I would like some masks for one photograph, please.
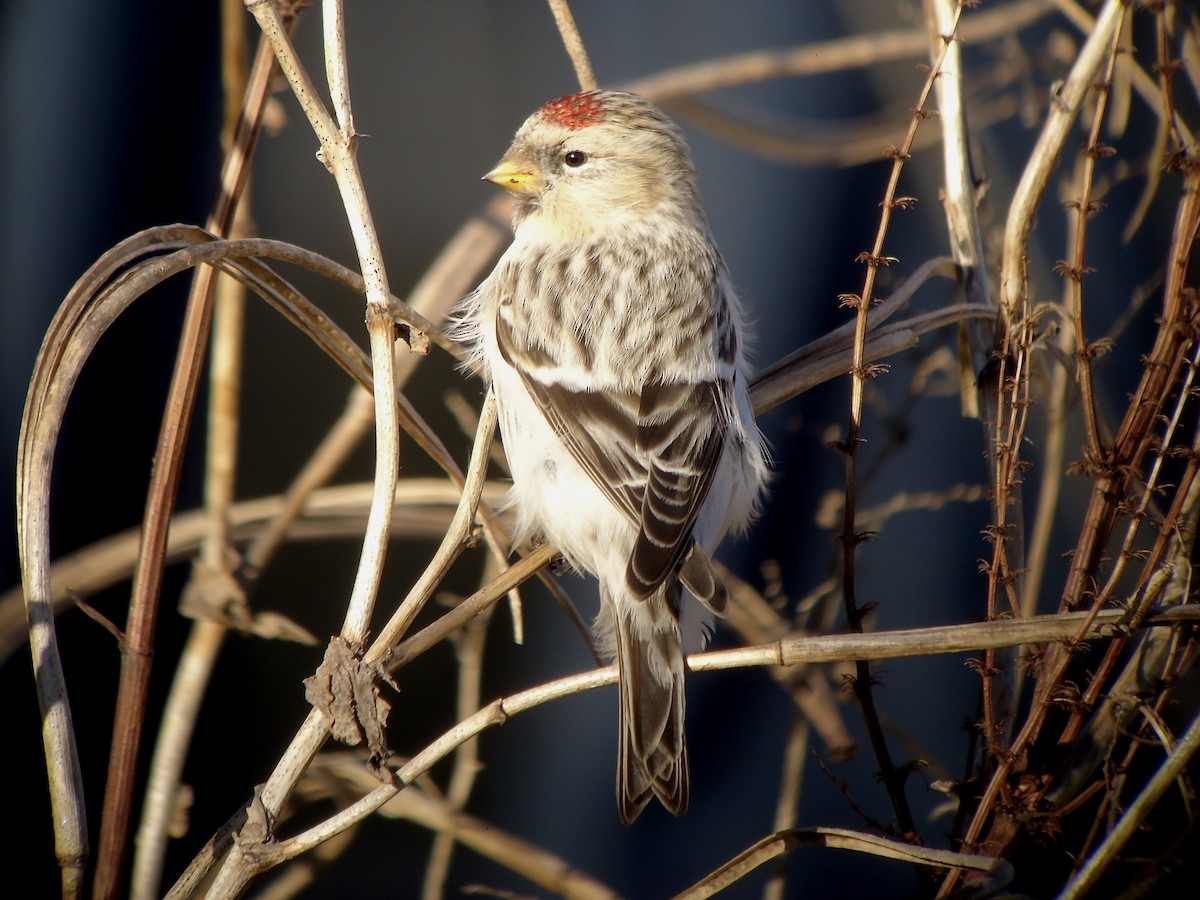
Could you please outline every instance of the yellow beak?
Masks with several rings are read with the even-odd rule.
[[[484,176],[484,179],[517,194],[534,194],[540,189],[540,182],[533,166],[519,164],[508,158],[504,158],[498,166]]]

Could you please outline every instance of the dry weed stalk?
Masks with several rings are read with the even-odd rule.
[[[855,320],[765,368],[754,381],[754,405],[760,414],[849,371],[840,574],[794,613],[730,574],[731,628],[747,646],[692,657],[694,672],[767,666],[794,703],[773,833],[738,853],[680,895],[709,897],[797,847],[838,848],[908,861],[927,896],[988,896],[1045,859],[1030,843],[1060,841],[1078,862],[1057,881],[1065,896],[1085,896],[1116,865],[1138,880],[1130,847],[1177,783],[1190,814],[1198,808],[1184,776],[1200,741],[1200,719],[1173,733],[1172,688],[1193,670],[1199,618],[1191,586],[1196,519],[1200,515],[1200,428],[1189,426],[1196,415],[1194,368],[1200,362],[1200,306],[1190,282],[1191,249],[1200,230],[1200,167],[1191,135],[1200,90],[1200,28],[1189,10],[1167,2],[1140,7],[1108,0],[1095,19],[1068,0],[1052,4],[1087,36],[1055,91],[1004,220],[999,270],[990,265],[967,115],[972,86],[960,44],[1010,33],[1047,15],[1046,3],[1022,0],[977,12],[964,2],[925,0],[925,27],[787,51],[752,53],[661,74],[632,86],[685,117],[768,157],[811,158],[811,148],[709,107],[698,96],[720,87],[927,55],[931,63],[890,171],[861,291],[840,297]],[[577,897],[614,896],[602,880],[467,814],[480,763],[477,735],[545,703],[614,683],[612,668],[599,668],[484,702],[485,624],[497,601],[508,596],[519,628],[518,585],[540,576],[575,621],[587,630],[546,568],[556,552],[535,547],[510,566],[504,519],[490,512],[501,485],[487,480],[495,412],[489,398],[474,425],[475,443],[465,471],[404,394],[430,345],[455,356],[459,350],[438,331],[454,301],[477,281],[505,238],[502,203],[466,223],[405,303],[391,294],[357,162],[341,0],[322,5],[329,106],[319,96],[287,34],[295,10],[272,0],[244,0],[264,34],[229,133],[222,192],[207,226],[157,228],[135,235],[106,254],[80,279],[51,325],[29,391],[18,464],[23,597],[43,717],[63,897],[81,896],[88,862],[87,815],[64,677],[54,634],[54,614],[72,604],[62,581],[85,593],[128,577],[133,585],[93,890],[95,897],[117,895],[130,827],[162,571],[170,561],[194,558],[185,610],[197,620],[160,731],[133,867],[133,896],[157,896],[183,762],[217,651],[229,627],[264,637],[312,640],[301,624],[252,609],[249,601],[259,575],[286,540],[351,532],[363,541],[340,635],[308,686],[315,704],[265,783],[196,854],[167,896],[235,897],[252,881],[297,858],[313,862],[346,846],[332,842],[373,815],[402,816],[435,834],[424,875],[425,898],[446,892],[458,842],[492,858],[547,890]],[[957,369],[963,409],[983,419],[991,517],[978,624],[882,632],[865,628],[874,604],[860,598],[858,549],[864,528],[922,502],[931,508],[981,492],[966,486],[862,508],[870,474],[860,468],[859,449],[870,430],[869,381],[886,370],[878,361],[915,346],[921,336],[956,325],[961,330]],[[64,407],[97,340],[143,293],[175,274],[192,273],[192,291],[141,532],[124,534],[51,566],[48,556],[49,481]],[[217,291],[248,288],[311,338],[354,382],[345,413],[281,498],[235,503],[240,297],[219,298],[204,512],[173,515],[183,441],[191,418]],[[1109,424],[1099,399],[1101,332],[1087,289],[1089,224],[1115,178],[1109,165],[1132,114],[1156,119],[1144,188],[1130,227],[1150,216],[1164,170],[1181,182],[1163,265],[1162,306],[1138,384],[1119,421]],[[908,777],[921,766],[897,760],[877,704],[873,661],[961,652],[983,653],[973,662],[980,679],[979,741],[968,770],[951,789],[959,806],[950,849],[925,849],[931,836],[910,805]],[[349,217],[362,277],[304,249],[239,235],[235,231],[273,64],[282,70],[321,145]],[[816,734],[831,757],[849,754],[856,745],[822,664],[854,663],[850,680],[891,809],[891,822],[861,814],[873,831],[799,827],[797,816],[809,738]],[[389,758],[386,699],[388,678],[447,639],[455,646],[458,681],[454,726],[409,759]],[[913,267],[904,285],[880,300],[880,271],[900,262],[884,254],[895,213],[916,199],[901,195],[913,150],[940,130],[949,252]],[[1076,409],[1085,435],[1071,474],[1091,479],[1092,487],[1056,612],[1036,616],[1041,587],[1049,584],[1050,520],[1056,514],[1062,453],[1071,453],[1065,419]],[[1085,134],[1068,205],[1062,304],[1040,303],[1040,274],[1031,270],[1033,230],[1055,168],[1065,168],[1072,135]],[[397,536],[438,535],[440,545],[377,635],[371,633],[387,547]],[[273,268],[297,264],[366,298],[368,353]],[[480,588],[414,632],[455,562],[483,541],[490,555]],[[372,485],[328,487],[349,452],[375,428],[375,477]],[[595,84],[585,45],[564,0],[550,1],[581,86]],[[955,279],[959,297],[945,307],[893,319],[934,276]],[[398,477],[401,431],[446,477],[428,482]],[[338,811],[285,835],[281,825],[305,806],[336,799]],[[282,869],[268,891],[283,897],[314,876],[311,868]],[[1154,62],[1146,63],[1130,37],[1134,22],[1153,21]],[[1030,518],[1024,481],[1031,465],[1047,468]],[[1040,411],[1050,416],[1045,449],[1038,457],[1027,448]],[[443,796],[430,777],[431,766],[453,755],[453,767]],[[832,603],[840,591],[847,633],[831,633]],[[1008,96],[994,98],[981,117],[1012,115]],[[786,870],[777,869],[767,896],[786,895]],[[365,752],[323,751],[330,735]],[[226,63],[237,57],[238,28],[227,31]],[[0,624],[21,598],[15,592],[0,600]],[[227,91],[243,93],[242,80],[230,62]],[[850,145],[834,151],[843,165],[859,158]],[[1177,845],[1163,847],[1155,864],[1172,861]],[[1192,93],[1184,101],[1177,81],[1186,73]]]

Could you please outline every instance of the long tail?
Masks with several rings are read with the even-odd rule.
[[[685,733],[684,657],[681,649],[679,623],[670,600],[678,600],[678,583],[670,590],[675,596],[670,599],[661,592],[639,601],[624,596],[610,598],[615,625],[616,656],[619,668],[619,743],[617,781],[617,799],[620,816],[627,825],[635,820],[654,794],[676,817],[686,813],[691,789]]]

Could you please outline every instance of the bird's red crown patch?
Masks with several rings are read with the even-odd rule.
[[[603,105],[592,93],[584,92],[569,95],[547,102],[541,107],[540,112],[546,120],[573,130],[577,130],[600,122],[605,116]]]

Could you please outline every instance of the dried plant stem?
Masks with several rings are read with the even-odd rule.
[[[1150,354],[1142,380],[1097,479],[1063,594],[1063,608],[1073,608],[1090,595],[1091,578],[1113,525],[1113,510],[1126,494],[1134,468],[1140,464],[1150,440],[1150,427],[1178,374],[1183,348],[1194,339],[1194,316],[1182,291],[1182,282],[1200,214],[1195,195],[1197,180],[1194,172],[1188,172],[1170,251],[1171,264],[1165,291],[1163,324]],[[1058,689],[1071,658],[1068,648],[1053,644],[1043,660],[1035,705],[1012,746],[1012,755],[1001,760],[984,793],[973,820],[963,837],[969,847],[977,840],[1014,765],[1024,765],[1026,751],[1042,726],[1053,692]],[[1109,47],[1125,5],[1112,1],[1104,9],[1072,72],[1068,94],[1076,109],[1099,64],[1101,51]],[[1063,108],[1052,108],[1051,120],[1038,145],[1057,157],[1065,134],[1055,141],[1046,136],[1062,129]],[[1029,189],[1039,181],[1029,171],[1050,163],[1036,156],[1021,183]],[[1014,199],[1013,211],[1032,214],[1031,197],[1027,196],[1019,203]],[[1009,237],[1027,236],[1027,229],[1010,222]],[[953,877],[942,886],[946,893],[953,887]],[[1004,835],[996,835],[1000,846],[1008,843]],[[1022,295],[1010,293],[1006,296],[1017,302]],[[1094,613],[1099,607],[1094,603],[1088,603]],[[1010,244],[1006,244],[1006,268],[1008,257]],[[1012,822],[1001,822],[1008,829]]]
[[[635,81],[628,89],[667,105],[674,97],[689,97],[728,87],[780,78],[809,76],[852,69],[862,69],[900,60],[927,58],[929,50],[927,29],[916,28],[852,36],[783,50],[756,51],[680,67]],[[1012,34],[1050,14],[1050,6],[1043,0],[1021,0],[985,9],[964,19],[958,34],[966,43],[979,43]]]
[[[483,821],[452,808],[447,801],[436,798],[415,785],[398,794],[378,811],[380,815],[392,818],[402,818],[440,833],[453,834],[457,842],[523,876],[540,887],[565,900],[617,900],[617,894],[593,877],[583,872],[558,856],[504,832],[493,823]],[[323,754],[316,763],[320,770],[332,773],[358,792],[372,789],[374,778],[361,764],[361,760],[353,754]]]
[[[436,621],[400,643],[385,656],[389,671],[395,671],[439,643],[492,605],[501,597],[535,575],[558,555],[557,548],[550,544],[542,544],[513,564],[483,589],[472,595]]]
[[[178,489],[183,453],[196,398],[211,320],[212,272],[208,268],[197,271],[188,305],[154,459],[145,513],[142,520],[143,536],[134,573],[129,615],[122,644],[122,662],[109,764],[93,894],[99,900],[116,897],[125,857],[132,801],[150,671],[168,527]]]
[[[281,68],[321,144],[322,159],[335,179],[346,211],[365,283],[367,331],[370,339],[376,419],[375,498],[368,519],[360,561],[341,634],[354,646],[362,646],[366,639],[382,573],[399,463],[399,432],[397,428],[393,322],[388,298],[390,294],[379,243],[356,158],[357,136],[350,107],[341,0],[325,0],[322,5],[324,26],[326,67],[337,123],[329,116],[297,56],[273,2],[250,0],[246,4],[272,45]]]
[[[205,501],[210,519],[210,534],[201,551],[201,561],[211,570],[227,570],[229,566],[227,551],[227,513],[235,494],[241,382],[241,363],[244,327],[245,287],[233,277],[218,276],[216,292],[210,384],[211,399],[208,420],[205,489]],[[248,210],[242,204],[233,231],[237,237],[244,236],[244,228],[249,227]]]
[[[94,897],[111,898],[116,892],[125,856],[137,756],[139,748],[165,550],[167,526],[173,510],[183,452],[197,392],[207,336],[211,325],[214,270],[205,267],[195,272],[155,457],[143,523],[144,537],[134,575],[129,617],[122,649],[122,665],[102,820]],[[246,126],[232,136],[237,152],[228,155],[220,195],[209,222],[211,232],[227,234],[249,173],[248,158],[256,140],[261,114],[257,118],[241,120]],[[279,27],[285,34],[288,24],[280,15]]]
[[[1192,499],[1192,488],[1200,471],[1199,448],[1192,444],[1185,471],[1178,477],[1171,506],[1164,517],[1153,546],[1142,562],[1142,568],[1129,608],[1133,622],[1153,604],[1158,602],[1170,579],[1179,576],[1172,565],[1163,561],[1178,539],[1178,531],[1182,527],[1185,505]],[[1108,687],[1108,679],[1126,645],[1122,639],[1110,644],[1058,740],[1062,744],[1073,744],[1084,726],[1086,714],[1092,710]],[[1094,605],[1097,609],[1115,592],[1119,577],[1128,561],[1135,558],[1135,539],[1141,523],[1150,511],[1151,499],[1159,485],[1159,477],[1167,450],[1156,455],[1137,510],[1131,515],[1126,537],[1113,572]],[[1192,392],[1193,377],[1200,360],[1200,345],[1194,347],[1191,359],[1180,385],[1174,411],[1166,426],[1162,444],[1165,449],[1170,447]]]
[[[374,402],[371,393],[356,385],[352,390],[342,413],[323,438],[282,496],[283,505],[279,512],[258,535],[245,554],[246,562],[253,572],[260,572],[265,568],[284,542],[290,529],[301,516],[314,492],[329,482],[360,443],[373,423]]]
[[[1182,774],[1200,748],[1200,717],[1196,717],[1180,742],[1175,746],[1166,760],[1131,805],[1127,808],[1115,827],[1081,870],[1070,881],[1059,896],[1065,900],[1084,896],[1097,885],[1098,881],[1164,794]]]
[[[135,848],[131,897],[152,898],[159,894],[170,819],[178,794],[180,779],[195,721],[225,634],[226,626],[210,621],[196,621],[179,661],[152,759]],[[213,339],[206,486],[208,532],[201,546],[201,571],[228,575],[229,511],[234,499],[244,302],[244,287],[233,278],[218,276]],[[221,179],[223,198],[240,199],[265,107],[274,60],[269,46],[261,40],[249,76],[244,67],[245,38],[244,9],[240,0],[222,0],[223,81],[225,86],[227,151]],[[234,209],[230,231],[240,238],[249,226],[248,207],[244,199]],[[209,230],[218,229],[222,223],[210,219]]]
[[[362,553],[341,634],[355,649],[364,647],[382,575],[399,466],[399,435],[396,397],[393,325],[388,284],[378,240],[355,156],[357,141],[350,104],[345,55],[342,6],[339,0],[327,0],[323,5],[326,69],[337,122],[330,117],[296,54],[276,6],[269,0],[247,0],[247,5],[273,49],[280,66],[320,142],[322,160],[334,176],[345,207],[365,284],[368,334],[370,338],[376,426],[375,487],[364,536]],[[258,798],[268,822],[273,821],[299,775],[327,735],[327,722],[314,710],[293,742],[290,757],[277,768]],[[214,881],[214,896],[234,895],[247,883],[251,867],[242,865],[247,844],[237,843]],[[269,828],[259,839],[268,837]]]
[[[1067,614],[903,631],[816,636],[782,640],[769,645],[694,655],[688,659],[689,670],[696,672],[766,665],[780,666],[857,659],[882,659],[968,652],[982,648],[1047,641],[1082,634],[1085,639],[1104,638],[1122,627],[1125,613],[1111,610],[1088,620],[1087,614]],[[551,682],[490,703],[469,719],[458,724],[395,772],[395,780],[374,790],[333,817],[294,838],[273,844],[247,844],[240,848],[243,882],[322,843],[371,814],[466,740],[526,710],[584,691],[616,683],[615,667],[610,666]],[[515,585],[533,575],[552,556],[552,549],[544,545],[438,621],[437,633],[425,639],[421,631],[396,651],[404,662],[433,645],[496,602]],[[232,833],[222,833],[213,838],[168,895],[169,900],[185,897],[232,840]],[[281,762],[298,773],[312,761],[308,749],[325,730],[322,714],[312,711]],[[1141,627],[1171,626],[1200,621],[1200,608],[1188,605],[1161,611],[1143,620]],[[254,806],[278,809],[282,801],[269,780],[256,799]],[[229,896],[232,885],[219,881],[209,892],[211,898]],[[444,622],[457,614],[455,622]]]
[[[992,521],[984,533],[992,545],[991,557],[986,564],[987,584],[986,613],[989,619],[1019,614],[1020,602],[1016,589],[1024,555],[1023,519],[1021,515],[1021,448],[1027,425],[1030,405],[1029,352],[1033,339],[1033,320],[1027,316],[1001,334],[994,379],[985,379],[993,392],[984,404],[991,418],[984,424],[991,439],[990,454],[991,463],[990,480],[993,494]],[[992,756],[1002,755],[1007,730],[1002,729],[1003,719],[1013,707],[1016,680],[1010,655],[989,648],[980,667],[985,749]]]
[[[852,342],[858,320],[853,320],[785,356],[765,368],[751,379],[751,394],[756,415],[760,415],[816,384],[847,371],[853,352]],[[896,351],[892,343],[880,339],[879,328],[881,324],[905,306],[919,288],[934,276],[955,277],[954,261],[944,258],[937,258],[925,262],[889,297],[879,303],[871,319],[865,358],[872,361]],[[895,337],[906,349],[915,343],[915,335],[908,329],[899,329]],[[815,360],[827,359],[829,364],[820,366],[821,370],[833,369],[830,374],[823,377],[815,373]]]
[[[1192,134],[1185,124],[1176,118],[1167,98],[1161,92],[1163,81],[1158,82],[1129,56],[1124,56],[1118,62],[1118,68],[1125,71],[1133,88],[1162,122],[1166,123],[1177,138],[1176,148],[1189,147],[1194,141]],[[1049,0],[1049,4],[1056,8],[1084,35],[1092,35],[1099,20],[1074,0]],[[1152,173],[1151,181],[1157,184],[1157,175]]]
[[[477,513],[489,456],[489,449],[497,422],[496,400],[489,390],[481,410],[476,439],[463,488],[462,497],[454,518],[432,560],[386,625],[381,630],[373,645],[363,659],[371,665],[386,660],[392,649],[407,632],[412,622],[444,578],[450,568],[469,544]]]
[[[962,59],[960,46],[967,23],[958,23],[960,4],[957,0],[925,0],[926,19],[930,34],[930,55],[935,58],[940,51],[945,54],[935,85],[938,112],[942,130],[942,150],[945,181],[943,204],[947,220],[951,254],[958,268],[958,277],[965,301],[970,304],[993,305],[988,288],[982,233],[978,220],[976,198],[976,176],[972,168]],[[961,391],[966,411],[978,413],[977,376],[990,361],[995,335],[995,323],[980,319],[963,323],[971,354],[971,370],[962,380]],[[957,37],[947,42],[944,37],[952,34]]]
[[[1080,795],[1100,762],[1113,755],[1118,737],[1135,732],[1134,719],[1145,706],[1135,698],[1155,695],[1155,707],[1170,701],[1170,694],[1161,686],[1174,684],[1180,676],[1180,666],[1187,658],[1187,641],[1178,630],[1154,630],[1133,636],[1136,645],[1128,655],[1124,669],[1107,687],[1105,695],[1088,722],[1086,734],[1075,741],[1067,764],[1047,798],[1054,808],[1061,808]],[[1200,509],[1200,479],[1192,478],[1185,493],[1177,525],[1172,530],[1171,546],[1165,562],[1154,575],[1157,584],[1143,594],[1158,594],[1160,606],[1167,608],[1186,603],[1191,595],[1191,556],[1194,542],[1196,517]],[[1117,772],[1129,772],[1140,743],[1135,740],[1130,742],[1125,758],[1116,764]],[[1120,791],[1105,792],[1102,808],[1116,806]],[[1200,449],[1200,429],[1196,429],[1192,442],[1193,454]],[[1085,859],[1090,839],[1079,859]],[[1098,814],[1096,829],[1100,829],[1102,816]]]
[[[216,622],[196,622],[180,658],[152,759],[134,855],[131,893],[136,899],[158,896],[169,825],[192,732],[226,629]],[[229,509],[233,505],[241,373],[242,323],[244,319],[245,287],[228,276],[218,277],[211,371],[211,392],[205,486],[209,530],[200,549],[203,571],[228,575]],[[222,0],[222,70],[226,104],[227,151],[221,179],[221,197],[231,200],[245,192],[246,178],[269,93],[274,57],[266,41],[260,41],[250,74],[245,69],[245,10],[239,0]],[[230,233],[241,238],[249,227],[247,205],[243,199],[234,209]],[[221,223],[210,219],[209,230],[220,228]]]
[[[1083,279],[1091,270],[1085,264],[1085,250],[1088,218],[1101,207],[1093,198],[1096,161],[1109,150],[1101,144],[1100,133],[1111,92],[1114,71],[1117,64],[1118,52],[1124,30],[1120,23],[1113,31],[1104,79],[1094,87],[1098,96],[1086,150],[1082,158],[1081,194],[1071,205],[1075,212],[1073,259],[1070,264],[1060,264],[1059,270],[1068,280],[1068,307],[1075,336],[1076,376],[1081,394],[1081,404],[1088,441],[1085,453],[1091,459],[1100,460],[1104,452],[1093,385],[1092,360],[1099,351],[1099,347],[1088,340],[1084,319],[1083,298]]]
[[[458,662],[458,679],[455,718],[461,722],[477,712],[481,704],[484,647],[491,610],[471,621],[454,639],[455,656]],[[456,814],[464,811],[481,766],[478,754],[478,738],[466,740],[455,752],[454,767],[446,792],[445,800],[449,811]],[[435,833],[422,893],[423,900],[438,900],[444,896],[457,836],[452,829],[440,829]],[[495,575],[491,565],[485,568],[485,582]],[[494,400],[487,403],[494,407]]]
[[[857,634],[815,635],[785,639],[769,645],[710,652],[689,657],[689,669],[700,671],[772,664],[784,666],[864,659],[879,660],[969,652],[984,649],[1068,639],[1093,640],[1114,638],[1129,624],[1129,614],[1122,610],[1108,610],[1094,616],[1090,613],[1060,613],[1024,619],[1011,619],[961,625]],[[1200,620],[1200,608],[1189,604],[1155,610],[1139,627],[1166,627]]]
[[[1050,370],[1047,387],[1043,394],[1044,428],[1040,443],[1042,483],[1027,544],[1027,561],[1020,588],[1020,615],[1029,616],[1036,614],[1050,549],[1051,536],[1061,494],[1066,442],[1067,393],[1071,382],[1070,373],[1066,365],[1054,365]],[[1060,346],[1064,348],[1070,339],[1067,331],[1060,333]]]
[[[597,90],[598,84],[591,66],[587,51],[570,10],[568,0],[549,0],[549,4],[565,47],[575,69],[577,79],[582,91]]]
[[[128,579],[135,561],[139,529],[132,527],[56,560],[50,571],[53,610],[56,615],[75,606],[73,594],[86,597]],[[354,483],[316,490],[304,505],[302,517],[291,526],[286,536],[298,540],[358,538],[361,534],[370,500],[371,484]],[[393,517],[393,537],[440,538],[448,526],[454,506],[459,502],[462,491],[447,479],[406,478],[398,485],[396,511]],[[240,501],[230,508],[230,539],[240,545],[251,542],[275,521],[284,501],[277,496]],[[194,556],[207,532],[207,517],[203,509],[179,513],[172,518],[167,551],[167,563],[178,563]],[[0,595],[0,616],[9,623],[1,649],[7,653],[28,638],[20,587],[16,587]],[[494,480],[485,485],[484,498],[491,506],[499,502],[507,487]]]
[[[961,67],[962,63],[957,41],[951,41],[945,49],[946,55],[936,82],[939,114],[943,130],[943,164],[946,178],[943,204],[947,218],[951,250],[960,272],[960,283],[967,301],[992,307],[988,289],[983,244],[975,203],[975,178],[971,165]],[[964,412],[975,416],[984,411],[984,438],[988,440],[989,421],[996,422],[998,409],[987,391],[988,379],[980,376],[991,363],[997,336],[997,322],[977,320],[965,323],[959,333],[965,338],[967,359],[960,360],[960,394]],[[996,720],[1009,721],[1018,710],[1020,673],[1014,648],[987,652],[983,668],[984,728],[990,750],[996,750],[1001,740]],[[926,16],[931,28],[932,51],[937,51],[962,5],[949,0],[926,0]],[[1007,500],[1013,488],[1011,484],[1001,487],[992,479],[993,520],[1004,523],[1008,515]],[[1023,540],[1004,548],[1004,563],[1016,570],[1020,569],[1019,555]],[[994,615],[996,577],[989,579],[988,615]],[[997,560],[993,560],[992,573],[997,572]]]
[[[794,716],[785,749],[780,790],[777,802],[773,830],[778,833],[795,829],[797,811],[799,807],[805,762],[808,754],[809,742],[809,725],[806,717],[798,712]],[[785,866],[779,865],[768,881],[763,893],[764,900],[783,900],[787,896],[786,889],[787,880]]]
[[[1028,244],[1038,209],[1051,173],[1059,160],[1068,134],[1091,87],[1094,78],[1111,46],[1112,38],[1128,7],[1123,0],[1107,0],[1066,79],[1061,82],[1048,110],[1047,117],[1029,161],[1015,190],[1006,221],[1001,276],[1001,304],[1010,322],[1016,321],[1027,293],[1024,272]]]
[[[1112,512],[1127,494],[1132,480],[1132,468],[1140,465],[1155,439],[1152,426],[1160,414],[1185,362],[1186,354],[1196,340],[1197,310],[1186,281],[1191,247],[1200,227],[1200,201],[1197,197],[1200,175],[1194,170],[1187,172],[1172,240],[1161,327],[1153,348],[1148,356],[1142,379],[1103,463],[1095,485],[1062,600],[1062,608],[1077,608],[1091,596],[1091,574],[1113,527]]]
[[[874,301],[874,289],[878,268],[889,265],[891,260],[883,255],[883,246],[893,211],[911,201],[897,196],[899,177],[919,124],[926,116],[926,105],[961,14],[960,5],[948,31],[942,35],[942,42],[913,114],[904,144],[892,153],[893,165],[883,200],[880,222],[872,250],[859,256],[868,268],[861,295],[845,295],[842,302],[856,310],[851,387],[850,417],[846,436],[841,446],[846,458],[846,495],[841,539],[843,565],[842,580],[847,629],[861,635],[864,612],[856,601],[856,548],[867,537],[856,530],[855,520],[857,501],[857,451],[861,441],[863,397],[866,380],[879,372],[867,366],[865,356],[868,315]],[[880,776],[889,794],[901,833],[907,841],[920,842],[904,789],[904,773],[894,765],[875,706],[870,665],[864,657],[855,661],[854,693],[861,707],[872,746],[880,766]]]
[[[364,665],[379,665],[387,659],[393,645],[444,575],[446,566],[461,553],[474,523],[488,455],[487,448],[495,426],[494,401],[487,400],[481,415],[478,435],[458,512],[435,558],[397,613],[363,656]],[[309,716],[255,801],[270,822],[276,817],[300,774],[308,765],[327,736],[329,723],[315,710]],[[265,870],[256,845],[247,842],[234,845],[218,876],[210,897],[234,896],[251,878]],[[511,581],[499,593],[479,592],[488,594],[488,602],[472,607],[476,616],[519,582]],[[549,559],[548,555],[533,566],[519,570],[524,577],[531,575]],[[496,581],[502,582],[520,567],[515,565]],[[454,621],[449,630],[455,630],[468,620]],[[439,620],[443,625],[454,616],[456,610]],[[466,600],[458,609],[469,605]]]
[[[695,655],[688,659],[689,670],[697,672],[757,665],[788,665],[850,659],[878,659],[946,653],[960,653],[974,649],[1032,642],[1078,632],[1085,614],[1061,614],[1030,619],[1004,621],[886,633],[852,634],[786,639],[765,647],[747,648]],[[295,837],[269,845],[259,844],[242,848],[247,857],[246,865],[258,874],[306,852],[377,811],[385,803],[466,740],[525,711],[580,692],[616,683],[616,668],[609,666],[550,682],[489,703],[476,714],[456,725],[394,772],[394,782],[380,786],[329,819]],[[478,596],[486,596],[492,604],[519,580],[532,574],[530,561],[540,566],[545,560],[522,560]],[[1186,606],[1163,611],[1144,621],[1142,627],[1200,621],[1200,608]],[[1092,638],[1106,636],[1123,622],[1123,613],[1116,611],[1099,615],[1086,631]],[[214,889],[210,896],[227,895]]]
[[[1027,390],[1027,361],[1022,350],[1030,345],[1031,326],[1026,313],[1025,257],[1033,222],[1051,172],[1062,151],[1068,133],[1124,15],[1125,5],[1118,0],[1110,0],[1052,103],[1034,151],[1016,189],[1007,218],[1001,276],[1001,305],[1006,321],[995,386],[1001,393],[1012,392],[1010,402],[995,407],[994,467],[993,488],[996,492],[992,530],[993,552],[989,570],[989,616],[997,615],[997,593],[1002,590],[1009,595],[1009,605],[1015,612],[1020,606],[1013,593],[1016,568],[1007,550],[1019,518],[1013,518],[1008,499],[1017,482],[1020,443],[1026,411],[1024,403],[1016,404],[1017,391]],[[992,678],[996,670],[994,657],[988,656],[982,671],[984,726],[988,749],[994,753],[999,749],[995,699],[992,695]],[[965,839],[965,846],[972,846],[981,820],[978,813]],[[989,788],[997,791],[1005,781],[994,772]],[[943,896],[952,888],[958,877],[952,874],[942,887]],[[996,794],[989,793],[980,808],[990,809]],[[999,771],[1012,763],[1000,761]]]
[[[490,217],[472,217],[452,237],[415,287],[410,298],[411,310],[421,316],[427,325],[418,325],[448,352],[458,348],[441,340],[434,326],[445,318],[452,304],[467,292],[485,265],[497,251],[508,232]],[[300,515],[311,493],[330,480],[373,425],[373,401],[369,393],[356,387],[351,390],[344,413],[327,434],[287,491],[284,508],[247,552],[247,563],[256,570],[264,568],[282,543],[290,527]],[[407,352],[396,360],[397,390],[401,390],[415,371],[421,356]]]
[[[212,670],[228,630],[224,624],[202,620],[194,622],[182,651],[160,726],[160,735],[155,747],[150,778],[147,784],[135,847],[135,854],[130,897],[147,900],[160,896],[163,863],[167,848],[171,818],[179,800],[180,779],[198,714],[211,678]]]
[[[690,888],[676,896],[673,900],[704,900],[731,886],[758,867],[798,847],[820,847],[851,850],[906,862],[925,867],[937,867],[971,871],[983,874],[978,893],[971,893],[971,897],[990,897],[1013,878],[1012,868],[1006,861],[994,858],[919,847],[866,833],[837,828],[813,828],[794,830],[775,834],[763,839]]]

